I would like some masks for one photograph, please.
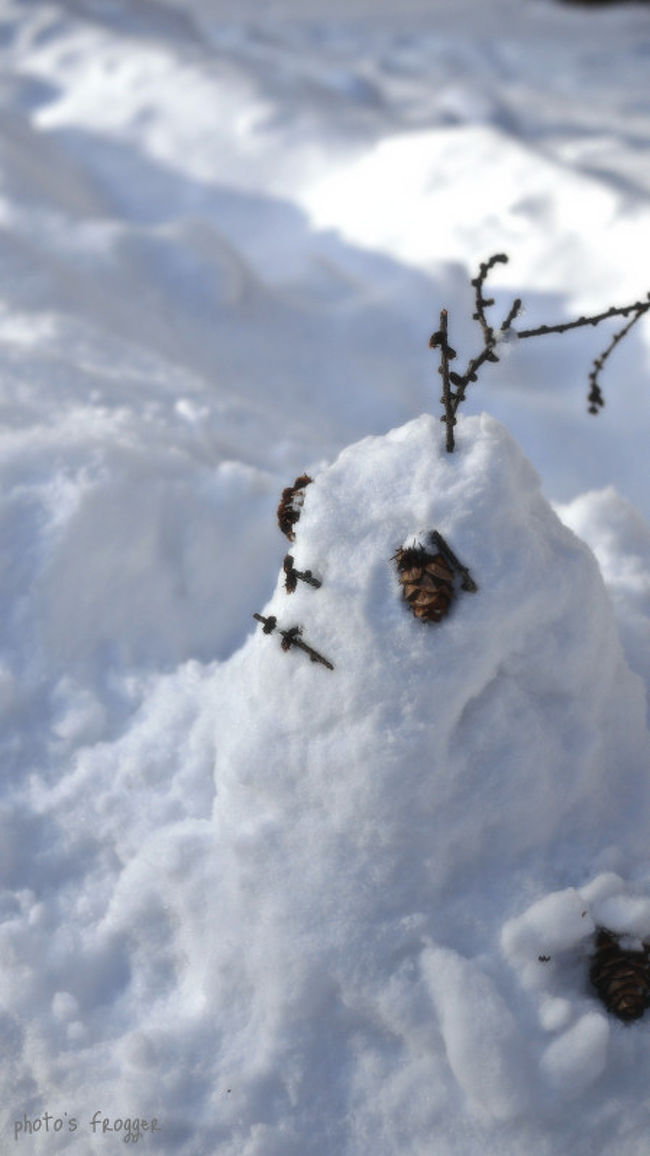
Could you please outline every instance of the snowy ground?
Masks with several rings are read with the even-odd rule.
[[[650,15],[646,3],[587,9],[547,0],[267,3],[235,0],[5,0],[0,9],[0,702],[3,785],[0,808],[1,1151],[106,1153],[126,1136],[91,1128],[91,1119],[159,1121],[140,1138],[151,1151],[186,1156],[489,1156],[647,1151],[647,1023],[624,1027],[606,1015],[584,978],[597,923],[640,938],[650,934],[646,717],[650,672],[649,320],[643,319],[612,355],[602,379],[607,405],[597,418],[586,414],[587,372],[613,332],[607,326],[510,344],[469,390],[456,456],[440,450],[437,360],[426,344],[446,305],[452,343],[465,360],[481,346],[469,280],[493,251],[511,256],[492,278],[497,319],[521,295],[530,327],[641,299],[649,290]],[[478,595],[462,595],[441,627],[419,627],[401,605],[389,554],[437,526],[477,574]],[[282,489],[304,470],[313,476],[295,546],[297,565],[314,568],[324,585],[285,594],[275,509]],[[255,629],[253,610],[298,622],[335,665],[331,672]]]

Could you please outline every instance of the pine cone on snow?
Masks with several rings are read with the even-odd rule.
[[[404,598],[417,618],[427,622],[438,622],[447,614],[454,595],[454,574],[448,562],[441,553],[430,554],[421,546],[399,548],[393,557],[397,565]]]
[[[277,514],[279,528],[291,542],[295,540],[294,526],[298,522],[304,498],[304,488],[312,482],[312,478],[304,474],[296,478],[292,486],[286,487],[283,491]]]
[[[616,935],[601,927],[598,932],[595,951],[590,970],[590,979],[608,1011],[627,1022],[640,1018],[650,1003],[650,971],[648,946],[641,951],[622,948]]]

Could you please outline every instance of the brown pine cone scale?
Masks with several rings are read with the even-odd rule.
[[[454,595],[454,576],[451,568],[441,553],[431,555],[420,547],[399,548],[393,557],[396,562],[404,598],[415,616],[422,621],[438,622],[447,614]]]
[[[590,968],[590,980],[609,1012],[626,1022],[639,1019],[650,1004],[650,972],[649,949],[633,950],[621,947],[617,936],[602,927],[598,932],[595,951]]]
[[[304,474],[296,478],[294,484],[284,489],[277,511],[278,526],[290,541],[295,541],[294,527],[299,520],[304,498],[304,488],[312,482],[312,478]]]

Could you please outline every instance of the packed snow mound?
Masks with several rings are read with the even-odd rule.
[[[258,623],[243,646],[224,664],[185,663],[136,690],[145,700],[119,735],[105,737],[104,701],[73,680],[59,686],[52,732],[65,770],[35,769],[21,788],[18,806],[3,808],[0,1021],[15,1061],[1,1072],[4,1130],[37,1156],[69,1150],[72,1119],[85,1152],[103,1153],[110,1137],[91,1128],[92,1118],[157,1120],[156,1152],[177,1156],[519,1156],[523,1151],[637,1154],[646,1137],[645,1076],[650,1023],[625,1027],[608,1015],[587,982],[595,929],[603,925],[635,942],[650,937],[650,879],[647,872],[648,754],[643,682],[626,666],[609,599],[593,555],[541,497],[535,474],[508,433],[487,416],[459,421],[456,453],[446,454],[439,421],[425,416],[386,435],[354,444],[307,485],[291,545],[277,534],[279,581],[267,604],[249,607],[278,622],[270,635]],[[403,599],[393,554],[436,529],[470,572],[479,589],[463,591],[459,574],[449,614],[436,624],[417,621]],[[283,553],[322,583],[286,592]],[[333,670],[294,646],[283,651],[281,631],[295,627]],[[60,1132],[45,1131],[45,1113],[62,1122]],[[9,712],[11,686],[0,685]]]
[[[223,929],[211,969],[211,998],[224,1040],[223,1060],[238,1051],[238,1113],[263,1113],[265,1137],[246,1152],[515,1152],[524,1135],[536,1133],[533,1102],[575,1100],[601,1076],[607,1061],[611,1023],[588,989],[586,954],[596,923],[585,897],[573,899],[570,916],[552,896],[618,870],[620,930],[625,922],[625,878],[641,874],[648,840],[648,746],[643,683],[626,665],[606,591],[592,553],[561,523],[540,493],[536,476],[506,431],[486,415],[459,422],[457,453],[445,454],[439,422],[427,415],[381,438],[370,437],[346,450],[306,488],[291,554],[296,570],[313,572],[321,588],[301,582],[288,594],[283,572],[262,616],[278,619],[275,632],[258,631],[223,669],[218,708],[215,821],[221,867],[214,885],[215,925]],[[425,542],[438,529],[479,586],[475,594],[458,589],[449,615],[437,625],[416,620],[403,600],[393,557],[398,547]],[[540,968],[538,938],[508,931],[533,899],[548,903],[553,917],[546,924],[547,941],[573,954],[562,991],[521,1002],[529,968]],[[301,638],[334,666],[331,670],[294,646],[283,650],[280,631],[302,626]]]
[[[485,416],[461,422],[457,454],[443,452],[439,422],[427,415],[381,438],[368,438],[349,449],[308,487],[291,554],[297,570],[311,570],[323,583],[318,591],[301,582],[293,595],[286,592],[283,573],[263,614],[276,616],[280,630],[301,624],[304,639],[335,664],[331,673],[295,650],[283,653],[278,635],[266,637],[261,630],[233,661],[230,695],[243,723],[223,735],[217,780],[222,806],[236,797],[250,814],[249,792],[283,810],[297,792],[327,801],[328,825],[346,826],[345,814],[332,807],[330,788],[341,791],[335,768],[345,766],[345,805],[351,804],[357,825],[381,820],[381,838],[403,854],[405,835],[414,863],[428,858],[435,844],[435,877],[440,885],[465,864],[508,862],[508,871],[520,869],[522,852],[550,856],[554,842],[568,839],[587,867],[604,850],[601,825],[604,814],[615,845],[622,823],[629,841],[629,813],[619,803],[639,802],[638,754],[646,740],[643,686],[626,668],[609,600],[592,553],[561,523],[540,494],[536,476],[504,429]],[[479,585],[476,595],[459,590],[449,618],[437,626],[416,621],[402,602],[393,555],[398,547],[427,541],[433,529],[440,531]],[[262,768],[258,756],[261,733],[269,750]],[[424,869],[423,887],[429,888],[431,865]],[[472,799],[483,815],[477,826]]]

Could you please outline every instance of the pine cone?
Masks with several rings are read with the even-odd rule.
[[[590,970],[590,979],[608,1011],[627,1022],[640,1018],[650,1003],[650,971],[647,947],[640,951],[621,948],[617,936],[601,927],[598,932],[595,951]]]
[[[422,621],[439,622],[447,613],[454,595],[454,577],[452,569],[441,553],[433,555],[425,551],[421,546],[398,549],[393,557],[397,564],[404,597],[416,617]]]
[[[299,519],[304,497],[304,488],[312,482],[312,478],[304,474],[296,478],[293,486],[286,487],[283,491],[277,514],[279,528],[291,542],[295,540],[294,527]]]

